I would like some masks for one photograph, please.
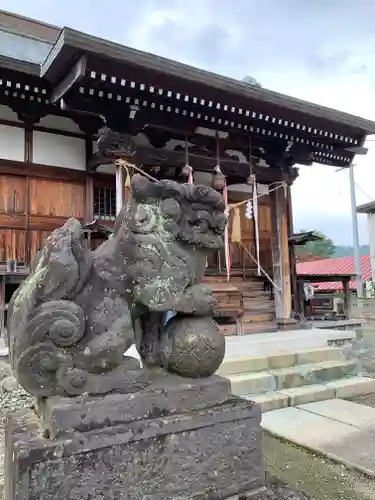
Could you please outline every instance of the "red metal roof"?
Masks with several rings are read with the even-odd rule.
[[[346,257],[325,259],[309,262],[297,263],[297,274],[310,276],[319,275],[336,275],[355,274],[355,264],[353,255]],[[369,255],[364,255],[360,257],[361,263],[363,284],[367,281],[371,280],[372,276],[370,257]],[[342,290],[342,282],[328,282],[326,283],[314,283],[313,285],[316,291],[337,291]],[[354,279],[349,284],[349,288],[353,290],[357,289]]]

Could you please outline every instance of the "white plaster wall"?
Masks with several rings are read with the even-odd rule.
[[[25,132],[24,128],[7,126],[8,125],[0,125],[0,158],[5,159],[17,161],[24,161],[25,153]]]
[[[100,173],[110,175],[115,175],[116,173],[116,168],[114,164],[106,164],[104,165],[99,165],[98,169],[97,167],[97,172]]]
[[[75,133],[82,133],[77,124],[71,119],[66,117],[62,117],[53,115],[47,115],[40,120],[37,124],[38,127],[43,127],[58,130]]]
[[[33,131],[33,162],[40,164],[78,170],[86,170],[86,155],[85,140],[80,138],[66,136],[37,131]]]
[[[370,248],[370,257],[372,273],[372,281],[375,282],[375,213],[368,213],[367,215],[368,227],[369,240]]]
[[[17,113],[13,111],[10,107],[2,105],[0,105],[0,119],[3,120],[7,120],[9,121],[21,123],[21,122],[18,118]]]

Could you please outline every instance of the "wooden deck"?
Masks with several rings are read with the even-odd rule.
[[[227,278],[222,276],[207,276],[203,281],[211,287],[214,296],[218,302],[218,306],[215,312],[215,316],[219,323],[221,331],[226,335],[241,335],[249,333],[257,333],[277,330],[277,326],[275,320],[275,307],[273,298],[270,291],[264,289],[264,279],[257,276],[251,276],[244,279],[238,277],[234,277],[227,281]]]

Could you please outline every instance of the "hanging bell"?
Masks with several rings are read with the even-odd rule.
[[[188,177],[192,171],[192,167],[190,165],[186,164],[185,164],[181,171],[181,175],[185,177]]]
[[[220,172],[216,172],[213,177],[212,185],[215,190],[223,190],[225,185],[225,176]]]

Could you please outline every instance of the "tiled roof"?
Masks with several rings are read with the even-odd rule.
[[[302,275],[307,275],[311,276],[318,275],[342,275],[355,274],[355,264],[353,256],[325,259],[311,262],[297,263],[297,274]],[[369,255],[364,255],[360,257],[361,263],[363,284],[367,281],[371,280],[372,275],[370,257]],[[326,283],[315,283],[313,284],[316,291],[337,291],[342,290],[342,282],[328,282]],[[355,279],[349,282],[349,289],[355,290],[356,286]]]
[[[49,53],[52,47],[52,44],[29,37],[12,33],[2,29],[0,29],[0,54],[10,58],[40,65],[45,59]]]

